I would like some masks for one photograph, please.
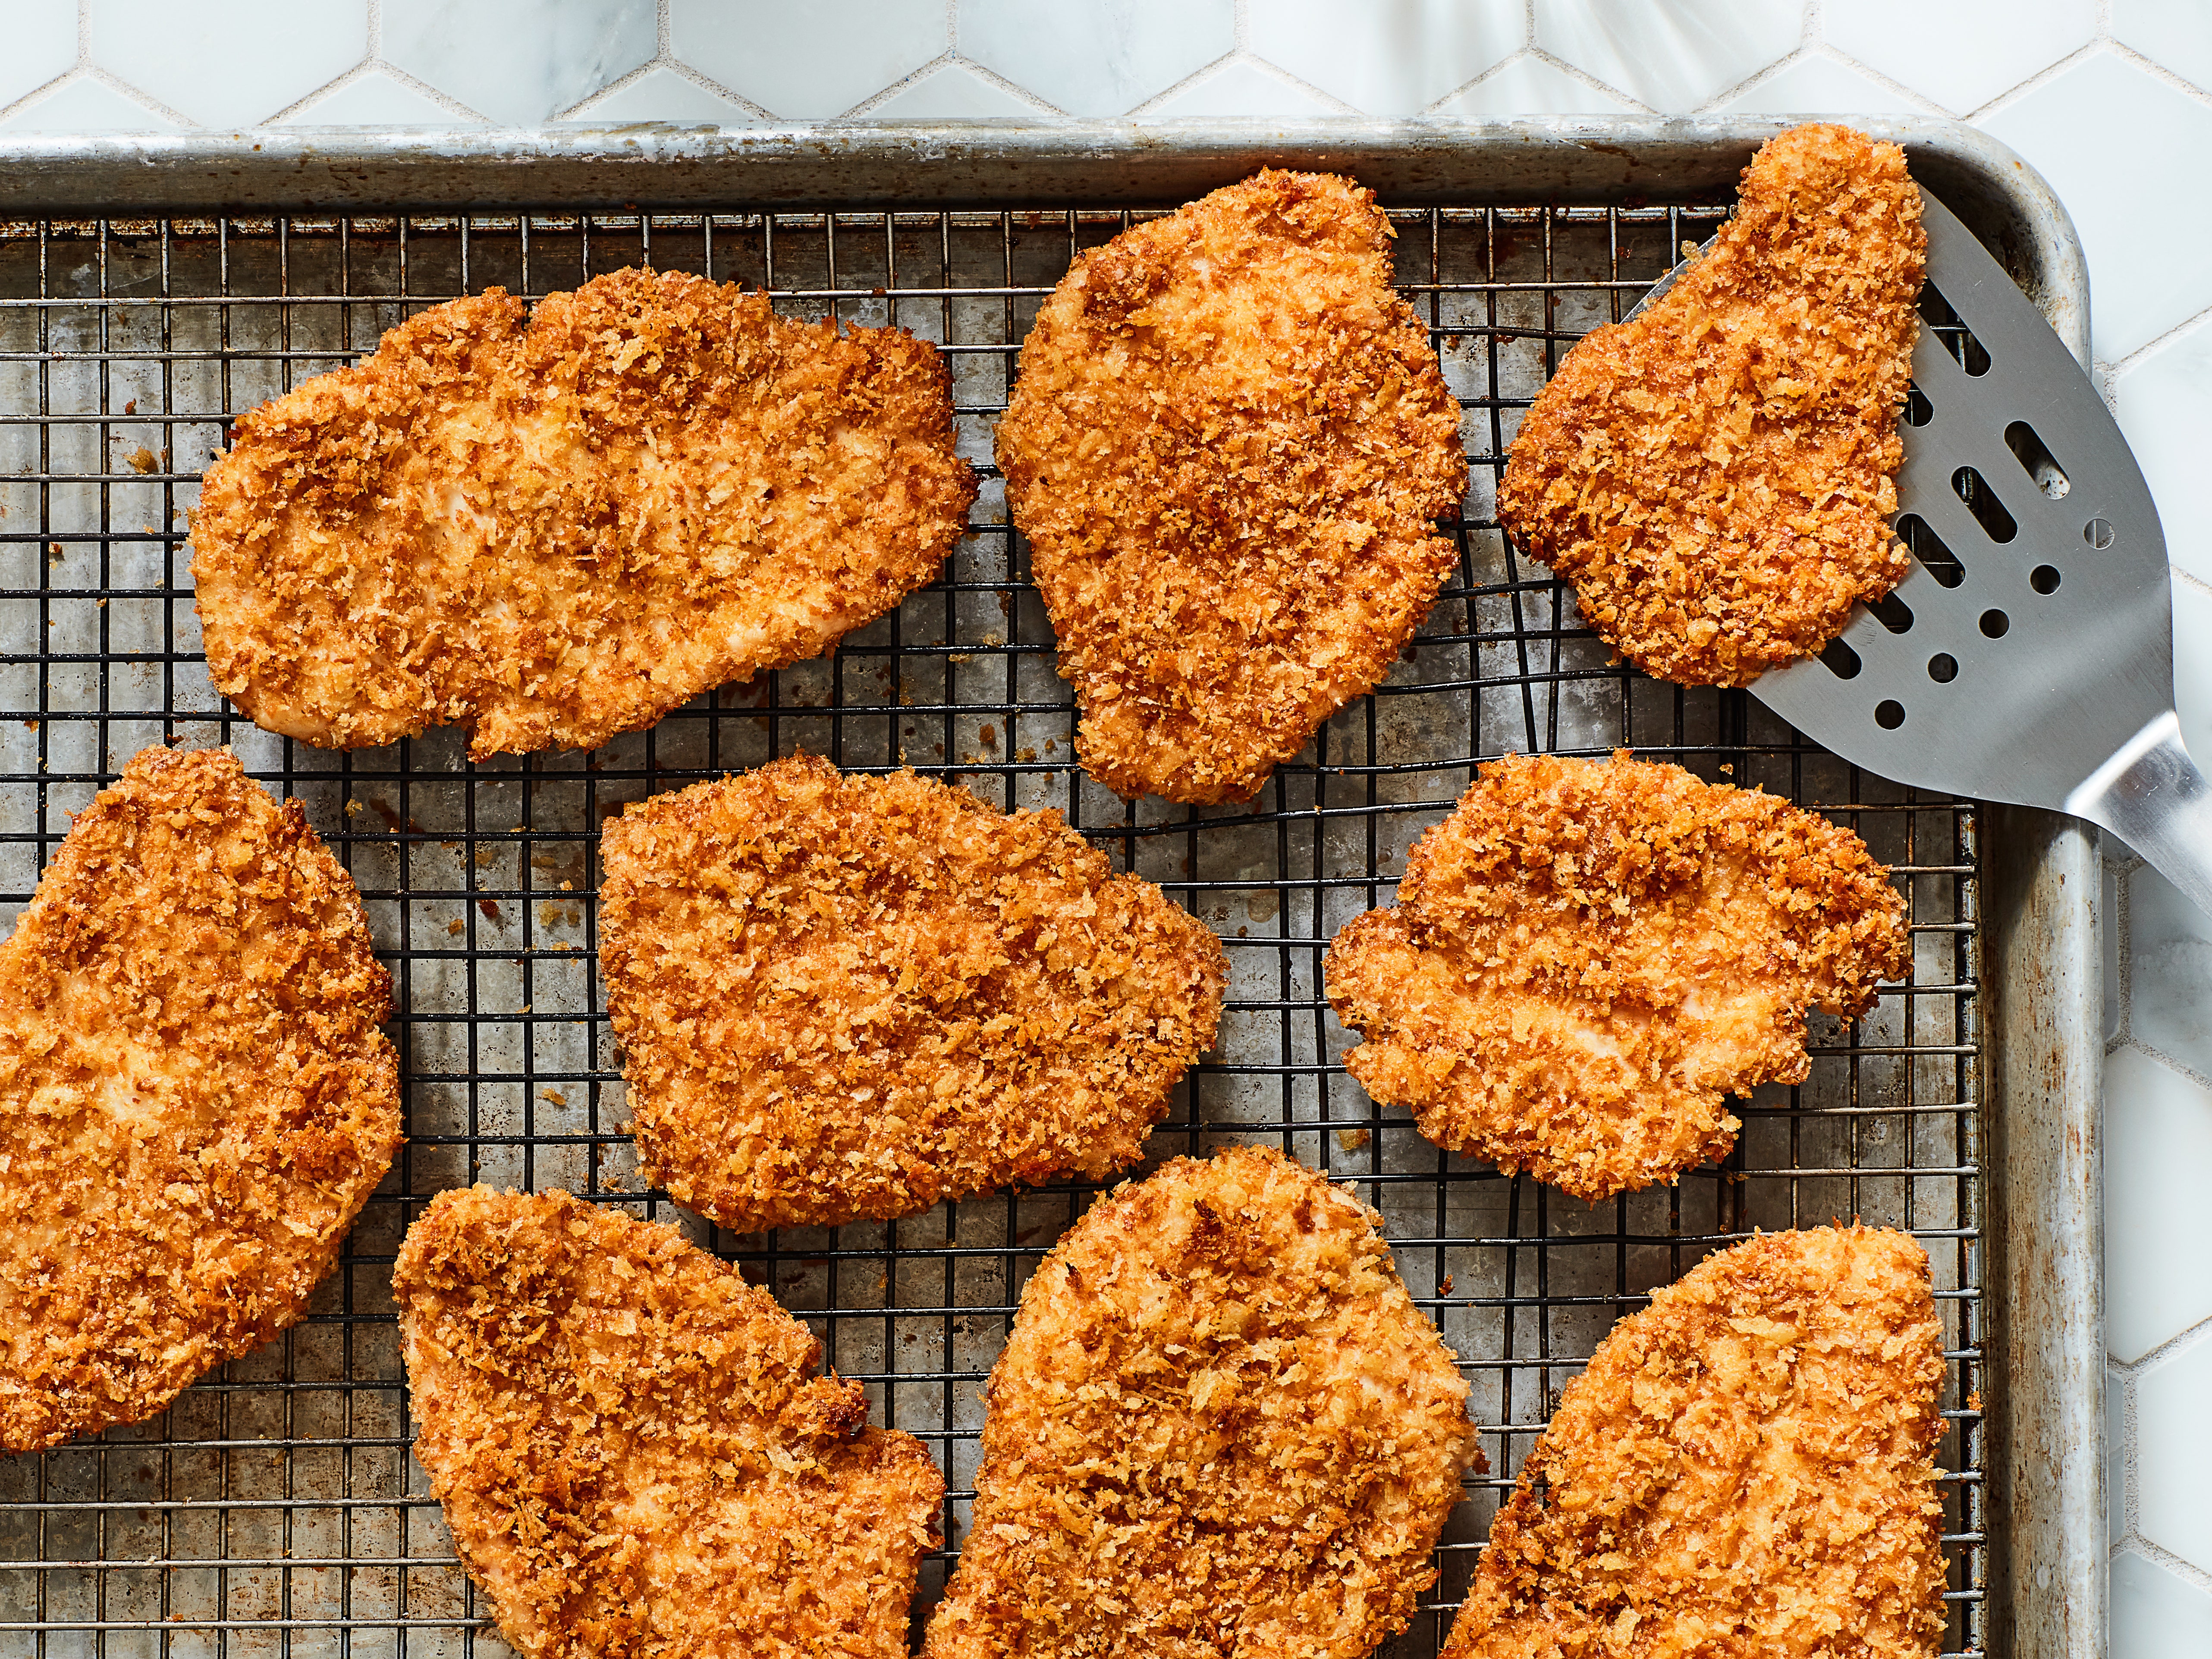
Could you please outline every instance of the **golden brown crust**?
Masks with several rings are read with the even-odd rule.
[[[963,531],[977,480],[955,453],[948,369],[936,349],[899,329],[837,329],[776,318],[767,298],[683,274],[630,269],[544,299],[525,325],[522,303],[498,289],[428,310],[394,328],[364,362],[313,380],[239,420],[235,446],[209,470],[193,526],[194,570],[211,676],[217,688],[268,729],[332,747],[385,744],[436,725],[473,720],[472,756],[601,744],[719,684],[817,654],[932,578]]]
[[[1853,601],[1879,599],[1906,574],[1907,554],[1889,530],[1903,449],[1896,424],[1908,386],[1925,250],[1919,199],[1899,145],[1875,143],[1844,126],[1801,126],[1767,143],[1744,173],[1739,206],[1711,251],[1633,321],[1595,331],[1571,350],[1521,425],[1498,494],[1499,519],[1532,554],[1575,585],[1581,614],[1605,641],[1649,674],[1682,684],[1744,685],[1775,665],[1816,653],[1844,628]]]
[[[997,444],[1014,521],[1032,543],[1032,568],[1082,708],[1081,756],[1091,775],[1120,793],[1209,803],[1246,799],[1336,710],[1382,680],[1430,607],[1456,554],[1431,521],[1456,510],[1467,480],[1456,407],[1420,325],[1391,288],[1389,224],[1369,192],[1340,178],[1267,170],[1080,256],[1044,306],[1027,341]]]
[[[1853,1227],[1760,1236],[1710,1258],[1615,1327],[1562,1399],[1492,1527],[1474,1582],[1444,1652],[1455,1659],[1932,1659],[1944,1631],[1940,1509],[1931,1453],[1943,1429],[1937,1401],[1944,1370],[1924,1252],[1906,1233]]]
[[[1425,835],[1411,853],[1395,908],[1365,913],[1336,934],[1325,963],[1328,998],[1341,1019],[1369,1040],[1346,1054],[1346,1066],[1377,1101],[1409,1106],[1427,1138],[1593,1200],[1664,1181],[1732,1147],[1737,1124],[1723,1097],[1806,1077],[1805,1006],[1853,1017],[1872,1005],[1877,980],[1902,974],[1908,946],[1902,899],[1855,834],[1761,792],[1706,784],[1676,766],[1632,761],[1623,750],[1608,764],[1547,756],[1511,757],[1485,765],[1450,817]]]
[[[1182,1158],[1101,1200],[1038,1266],[991,1378],[974,1514],[959,1563],[927,1632],[924,1659],[1358,1659],[1408,1622],[1418,1592],[1435,1581],[1428,1557],[1479,1454],[1454,1356],[1406,1293],[1373,1211],[1278,1152],[1238,1146],[1205,1160]]]
[[[906,1654],[907,1613],[921,1556],[933,1547],[944,1482],[914,1436],[870,1427],[860,1387],[815,1371],[821,1346],[767,1295],[678,1232],[557,1193],[531,1197],[481,1188],[440,1194],[407,1233],[394,1270],[409,1382],[420,1427],[414,1452],[429,1474],[462,1561],[492,1600],[503,1635],[527,1659],[885,1659]]]
[[[801,756],[632,806],[603,834],[602,960],[645,1172],[686,1206],[738,1230],[901,1217],[945,1200],[1072,1172],[1100,1180],[1133,1163],[1183,1070],[1213,1038],[1228,972],[1222,947],[1206,927],[1137,876],[1120,876],[1053,811],[1000,814],[960,790],[915,776],[844,777],[825,760]]]
[[[181,751],[144,750],[76,820],[0,954],[0,1447],[21,1451],[156,1414],[204,1370],[260,1346],[297,1321],[403,1138],[396,1050],[376,1027],[389,1014],[389,975],[376,962],[356,885],[314,836],[297,801],[278,805],[225,750]]]

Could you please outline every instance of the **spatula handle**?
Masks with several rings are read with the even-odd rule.
[[[2212,785],[2192,761],[2181,739],[2177,716],[2170,710],[2152,721],[2067,798],[2066,810],[2117,835],[2203,910],[2212,915]]]

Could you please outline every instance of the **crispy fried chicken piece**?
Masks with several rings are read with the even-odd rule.
[[[1873,1005],[1877,980],[1899,976],[1908,959],[1903,901],[1856,835],[1762,792],[1705,784],[1676,766],[1635,762],[1621,750],[1609,764],[1546,756],[1511,757],[1485,765],[1449,820],[1425,833],[1410,854],[1395,908],[1365,912],[1336,934],[1325,963],[1328,998],[1341,1019],[1369,1040],[1345,1055],[1346,1067],[1377,1101],[1411,1107],[1422,1133],[1443,1147],[1482,1157],[1591,1201],[1663,1182],[1730,1148],[1739,1125],[1723,1097],[1806,1077],[1806,1005],[1850,1018]]]
[[[1037,1267],[991,1377],[973,1518],[957,1567],[928,1630],[923,1659],[1358,1659],[1409,1622],[1416,1595],[1436,1580],[1428,1558],[1479,1455],[1455,1358],[1401,1284],[1376,1214],[1322,1177],[1270,1150],[1237,1146],[1206,1160],[1182,1158],[1101,1200]]]
[[[1774,666],[1815,653],[1843,629],[1854,601],[1879,599],[1906,574],[1908,558],[1889,526],[1903,452],[1896,425],[1908,386],[1925,251],[1919,200],[1899,148],[1835,125],[1805,125],[1768,142],[1745,172],[1738,209],[1710,252],[1633,321],[1595,330],[1570,352],[1521,425],[1498,494],[1498,518],[1529,552],[1574,584],[1582,615],[1607,643],[1649,674],[1685,684],[1745,685]]]
[[[259,1346],[296,1322],[403,1139],[397,1053],[377,1027],[389,1014],[390,977],[376,961],[354,882],[317,841],[297,801],[277,805],[226,750],[182,752],[155,747],[142,751],[76,819],[0,953],[0,1446],[18,1452],[156,1414],[205,1370]]]
[[[1456,512],[1467,478],[1456,408],[1421,325],[1391,289],[1389,223],[1369,192],[1339,177],[1265,171],[1079,257],[1037,317],[996,442],[1014,521],[1032,543],[1032,568],[1082,708],[1081,754],[1089,774],[1121,794],[1212,803],[1247,799],[1334,714],[1383,678],[1430,608],[1456,553],[1431,520]]]
[[[387,333],[375,355],[240,417],[235,446],[210,469],[192,527],[198,600],[214,684],[266,729],[330,747],[383,744],[439,724],[474,721],[471,757],[598,744],[647,725],[701,691],[817,654],[933,577],[963,530],[977,481],[955,452],[948,372],[938,350],[899,329],[837,329],[776,318],[767,298],[683,274],[629,269],[544,298],[525,325],[523,303],[498,288],[425,311]]]
[[[531,1197],[480,1187],[440,1194],[405,1236],[394,1272],[410,1386],[421,1430],[416,1444],[465,1565],[491,1598],[502,1633],[526,1659],[887,1659],[907,1653],[907,1613],[921,1556],[934,1546],[944,1482],[918,1439],[868,1425],[864,1390],[834,1376],[815,1376],[821,1345],[759,1289],[678,1232],[556,1193]]]
[[[1215,1034],[1227,972],[1223,949],[1206,927],[1137,876],[1120,876],[1053,811],[1000,814],[958,789],[915,776],[845,777],[825,760],[801,756],[632,806],[604,830],[600,953],[645,1170],[684,1205],[737,1230],[895,1218],[949,1199],[1073,1172],[1100,1180],[1133,1162],[1178,1078]]]
[[[1939,1501],[1931,1454],[1942,1430],[1937,1395],[1945,1372],[1925,1255],[1910,1235],[1886,1230],[1830,1228],[1760,1236],[1710,1258],[1616,1326],[1562,1397],[1549,1426],[1524,1462],[1514,1496],[1498,1514],[1444,1659],[1933,1659],[1945,1628]]]

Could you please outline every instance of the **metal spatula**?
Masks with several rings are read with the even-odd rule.
[[[1883,602],[1860,608],[1823,655],[1768,672],[1750,687],[1762,702],[1815,741],[1856,765],[1899,782],[1974,798],[2062,810],[2114,832],[2205,909],[2212,913],[2212,789],[2185,750],[2172,705],[2171,603],[2166,550],[2157,512],[2141,471],[2099,392],[2035,307],[1965,226],[1923,191],[1929,258],[1895,523],[1916,556],[1910,574]]]

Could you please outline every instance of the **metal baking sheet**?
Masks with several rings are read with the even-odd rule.
[[[2102,1627],[2096,1363],[2093,1055],[2095,993],[2083,837],[2061,823],[1893,787],[1808,744],[1745,695],[1656,685],[1611,663],[1545,571],[1521,562],[1492,522],[1492,490],[1522,410],[1577,337],[1621,313],[1724,212],[1728,182],[1771,125],[1560,122],[1498,127],[817,129],[725,135],[632,129],[501,141],[444,137],[76,142],[18,150],[0,257],[0,911],[13,920],[76,810],[148,743],[231,744],[271,790],[296,797],[356,878],[395,981],[410,1141],[299,1328],[189,1390],[162,1418],[52,1453],[0,1460],[0,1650],[39,1654],[501,1654],[416,1464],[388,1284],[398,1238],[432,1194],[472,1180],[571,1191],[682,1223],[804,1316],[887,1422],[921,1436],[948,1474],[947,1551],[925,1565],[916,1630],[957,1556],[974,1474],[981,1386],[1028,1273],[1095,1190],[1066,1183],[882,1224],[748,1237],[714,1232],[640,1187],[594,955],[597,826],[623,803],[804,748],[860,769],[910,764],[1005,807],[1055,806],[1115,861],[1153,878],[1224,937],[1234,974],[1223,1032],[1149,1145],[1153,1158],[1256,1139],[1346,1181],[1383,1213],[1406,1280],[1463,1362],[1492,1473],[1470,1478],[1419,1619],[1392,1655],[1434,1654],[1517,1464],[1596,1340],[1651,1290],[1747,1231],[1856,1218],[1911,1228],[1931,1252],[1948,1354],[1943,1464],[1951,1651],[2083,1652]],[[187,526],[198,478],[235,413],[358,356],[413,310],[496,283],[532,297],[639,261],[763,287],[791,314],[910,327],[951,356],[963,452],[989,479],[944,578],[823,659],[720,691],[600,750],[468,764],[455,732],[341,756],[261,733],[211,691],[191,605]],[[1398,231],[1396,277],[1438,346],[1473,465],[1458,574],[1389,682],[1346,709],[1243,808],[1121,803],[1074,769],[1072,702],[990,460],[991,434],[1029,319],[1074,252],[1264,161],[1333,167],[1378,185]],[[1912,975],[1856,1024],[1814,1019],[1813,1076],[1753,1099],[1736,1152],[1670,1188],[1591,1206],[1437,1150],[1346,1078],[1319,965],[1334,928],[1389,895],[1410,842],[1446,812],[1479,759],[1519,749],[1600,754],[1619,744],[1786,795],[1852,825],[1900,875],[1913,924]],[[1908,123],[1916,173],[1976,221],[2078,343],[2084,309],[2078,252],[2048,192],[1978,134]]]

